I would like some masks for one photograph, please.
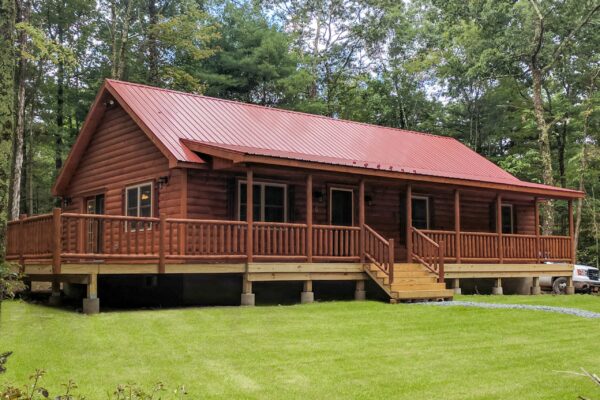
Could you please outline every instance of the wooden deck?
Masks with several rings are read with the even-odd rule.
[[[357,292],[364,292],[364,281],[372,278],[393,300],[416,299],[447,299],[452,297],[452,291],[445,288],[445,279],[482,278],[570,276],[572,252],[570,236],[504,235],[496,233],[438,231],[410,229],[411,262],[399,264],[395,258],[395,240],[385,238],[363,222],[360,226],[344,226],[256,222],[251,225],[244,221],[127,217],[123,216],[65,213],[56,208],[53,213],[21,219],[8,223],[7,259],[19,262],[26,274],[36,280],[73,281],[95,285],[98,275],[141,274],[213,274],[226,273],[243,275],[245,295],[251,294],[252,281],[291,281],[352,280],[357,282]],[[562,264],[544,264],[545,261],[562,261]]]

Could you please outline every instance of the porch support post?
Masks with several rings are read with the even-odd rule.
[[[536,239],[536,246],[535,248],[537,263],[541,263],[542,261],[541,247],[540,234],[540,222],[539,203],[539,199],[536,197],[534,200],[534,210],[535,218],[534,222]]]
[[[306,222],[307,226],[306,245],[307,262],[312,263],[313,261],[313,179],[312,174],[308,174],[306,178]]]
[[[457,189],[454,194],[454,209],[455,219],[454,223],[455,227],[455,248],[456,262],[459,263],[461,262],[461,237],[460,232],[461,228],[460,207],[460,191]]]
[[[248,275],[244,273],[243,280],[243,284],[241,298],[241,305],[244,306],[254,306],[255,304],[255,295],[252,291],[252,281],[248,280]]]
[[[454,294],[460,295],[462,292],[460,286],[460,279],[458,278],[454,278],[453,280],[452,287],[454,291]]]
[[[496,198],[496,231],[498,239],[498,251],[499,263],[503,264],[504,260],[503,242],[502,231],[502,197],[499,193]]]
[[[494,278],[494,286],[492,289],[492,294],[495,295],[503,295],[502,280],[501,278]]]
[[[89,274],[89,280],[87,286],[87,297],[83,299],[83,313],[88,315],[95,314],[99,313],[100,307],[99,309],[100,303],[97,294],[97,274]]]
[[[363,280],[358,280],[357,282],[356,280],[355,296],[355,300],[360,301],[366,300],[365,281]]]
[[[539,282],[540,277],[534,277],[533,280],[530,293],[532,294],[530,295],[537,295],[541,294],[541,290]]]
[[[412,185],[408,183],[406,191],[406,218],[405,216],[406,222],[406,253],[407,263],[412,263]]]
[[[572,276],[568,276],[570,277],[567,277],[567,285],[565,289],[565,294],[570,295],[576,294],[575,293],[575,289],[573,284],[573,280]]]
[[[302,304],[311,303],[314,301],[314,294],[313,289],[312,280],[308,280],[304,282],[303,292],[301,294],[301,302]]]
[[[253,173],[252,169],[248,168],[247,172],[246,181],[246,206],[247,228],[247,239],[246,243],[247,251],[247,262],[250,263],[253,261],[253,249],[254,245],[253,238]]]
[[[52,281],[52,286],[51,295],[49,299],[48,304],[51,306],[59,306],[61,303],[61,290],[60,281],[56,280]]]
[[[569,234],[571,247],[571,262],[572,264],[576,264],[576,252],[577,250],[575,246],[574,235],[574,225],[573,204],[573,200],[569,200],[568,203],[569,230]]]
[[[53,208],[53,227],[52,238],[53,242],[52,257],[52,268],[53,274],[60,274],[61,270],[61,264],[62,242],[62,223],[61,212],[62,212],[60,208]]]
[[[359,202],[358,200],[359,208],[359,225],[360,229],[359,236],[359,246],[360,262],[365,264],[365,234],[364,230],[365,222],[365,183],[364,179],[361,179],[359,185]]]

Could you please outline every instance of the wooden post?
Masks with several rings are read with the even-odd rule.
[[[542,263],[541,246],[540,235],[539,204],[539,199],[536,197],[534,200],[534,221],[536,241],[536,246],[535,248],[537,263]]]
[[[461,228],[460,207],[460,191],[457,189],[454,194],[454,205],[455,219],[454,223],[455,227],[455,248],[456,262],[459,263],[461,262],[461,237],[460,232]]]
[[[364,179],[361,179],[359,185],[359,225],[360,229],[359,236],[359,246],[360,262],[365,264],[365,233],[364,229],[365,223],[365,183]]]
[[[502,196],[498,193],[496,200],[496,231],[498,239],[498,249],[499,263],[503,264],[504,255],[503,248],[502,225]]]
[[[62,241],[62,232],[61,209],[59,208],[53,208],[53,253],[52,264],[53,274],[59,274],[61,271],[61,263]]]
[[[312,264],[313,258],[313,179],[312,174],[308,174],[306,178],[306,213],[307,235],[306,246],[307,262]]]
[[[247,249],[247,262],[250,263],[253,261],[253,247],[254,243],[253,240],[253,173],[252,169],[248,168],[247,172],[246,183],[246,205],[247,227],[247,241],[246,245]]]
[[[24,250],[24,244],[28,238],[25,237],[25,233],[24,222],[27,217],[27,214],[21,214],[19,217],[17,240],[18,245],[19,263],[21,268],[21,272],[24,272],[25,265]]]
[[[87,298],[90,299],[96,299],[97,297],[97,274],[90,274],[89,277],[89,282],[87,286]]]
[[[388,257],[389,267],[389,284],[392,285],[394,281],[394,272],[395,266],[394,264],[395,258],[394,239],[389,239]]]
[[[407,263],[412,263],[412,184],[407,184],[406,195],[406,241]]]
[[[438,255],[439,259],[438,276],[438,281],[439,283],[443,283],[445,282],[444,277],[445,273],[444,269],[445,269],[444,263],[445,253],[445,241],[440,239],[439,244],[439,251]]]
[[[166,248],[165,250],[166,232],[167,218],[165,214],[161,212],[160,216],[159,229],[159,265],[158,272],[161,274],[165,273],[166,267]]]
[[[576,252],[577,250],[575,246],[574,235],[574,226],[573,205],[573,201],[569,199],[568,203],[568,207],[569,227],[569,234],[571,242],[571,260],[572,264],[576,264]]]

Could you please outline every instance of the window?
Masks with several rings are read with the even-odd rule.
[[[421,229],[429,229],[430,225],[430,217],[429,198],[422,196],[412,196],[412,223],[414,228]]]
[[[257,182],[253,184],[253,220],[264,222],[287,222],[287,185],[283,184]],[[245,181],[239,181],[238,186],[238,214],[240,220],[246,220],[247,188]]]
[[[353,198],[353,189],[335,188],[330,188],[329,199],[329,214],[330,224],[342,226],[352,226],[353,224],[354,211]]]
[[[126,188],[126,215],[136,217],[153,217],[153,186],[151,182],[138,185],[129,187]],[[133,221],[129,225],[129,229],[133,231],[137,229],[141,229],[143,227],[137,225],[144,225],[144,228],[149,228],[151,225]]]
[[[511,234],[515,232],[514,228],[513,211],[513,204],[504,204],[501,206],[502,216],[502,233]]]

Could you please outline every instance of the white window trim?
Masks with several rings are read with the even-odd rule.
[[[283,183],[277,183],[265,181],[254,181],[252,185],[260,186],[261,200],[260,208],[261,214],[261,221],[257,220],[255,215],[253,215],[253,221],[260,222],[264,222],[265,210],[265,187],[269,186],[272,187],[279,187],[284,189],[284,202],[283,206],[284,210],[284,222],[288,222],[288,185]],[[238,194],[237,199],[237,219],[240,220],[241,214],[241,188],[242,184],[246,184],[246,180],[238,180],[237,191]],[[253,203],[257,200],[253,198]]]
[[[426,230],[430,230],[430,200],[428,196],[417,195],[413,195],[410,201],[415,200],[425,200],[426,204]],[[411,203],[411,212],[413,208]],[[411,222],[412,220],[412,214],[411,216]]]
[[[514,226],[514,209],[513,204],[507,204],[503,203],[501,206],[501,208],[509,208],[510,210],[510,233],[508,234],[514,234],[515,231]],[[504,223],[504,221],[502,219],[502,214],[501,217],[501,225],[505,224]]]
[[[329,209],[328,215],[329,224],[331,225],[333,224],[332,219],[332,211],[333,207],[332,198],[333,191],[337,191],[350,192],[351,194],[351,211],[352,209],[351,216],[352,220],[351,222],[351,226],[354,226],[355,213],[354,202],[354,190],[350,188],[338,187],[333,186],[329,188],[329,193],[328,197]]]
[[[151,181],[125,187],[125,216],[130,216],[126,214],[128,214],[129,206],[129,198],[128,193],[130,189],[138,189],[137,204],[137,215],[131,217],[139,217],[140,209],[141,209],[140,205],[139,188],[150,185],[150,218],[154,217],[154,206],[155,208],[154,199],[154,183]],[[138,230],[142,231],[146,229],[150,230],[152,228],[152,224],[149,224],[147,228],[143,228]],[[127,222],[125,225],[126,231],[129,229]],[[129,231],[133,232],[137,230],[132,228]]]

